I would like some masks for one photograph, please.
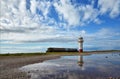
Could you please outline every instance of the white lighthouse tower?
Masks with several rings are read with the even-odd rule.
[[[83,37],[80,37],[78,41],[79,43],[79,52],[83,52],[83,41],[84,43]]]

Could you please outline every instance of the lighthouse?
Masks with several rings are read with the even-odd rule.
[[[84,43],[83,37],[80,37],[78,41],[79,43],[79,52],[83,52],[83,41]]]

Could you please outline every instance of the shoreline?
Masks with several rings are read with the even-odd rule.
[[[27,73],[20,71],[19,68],[26,65],[37,63],[44,62],[42,61],[53,59],[60,58],[58,57],[69,55],[88,55],[95,54],[99,54],[114,53],[112,52],[94,52],[90,53],[92,52],[88,52],[84,53],[86,52],[82,53],[65,53],[61,52],[63,53],[55,54],[56,53],[45,55],[40,55],[36,56],[38,55],[33,56],[35,55],[31,56],[0,56],[0,79],[30,79],[30,77],[31,76],[27,75]]]
[[[0,79],[28,79],[31,77],[27,75],[27,73],[20,71],[19,68],[26,65],[37,63],[44,62],[42,61],[53,59],[59,58],[61,56],[55,55],[48,55],[44,56],[4,56],[1,58],[0,56]]]

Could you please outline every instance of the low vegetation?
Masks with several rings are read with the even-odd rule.
[[[46,52],[48,53],[42,52],[36,52],[34,53],[16,53],[12,54],[8,53],[4,54],[0,54],[0,56],[35,56],[48,55],[77,55],[81,53],[77,52]],[[85,51],[82,53],[81,54],[87,53],[85,54],[90,53],[88,54],[93,53],[102,53],[115,52],[120,52],[120,50],[98,50],[100,51],[96,50],[94,51]]]
[[[46,55],[46,53],[43,53],[40,52],[36,53],[14,53],[12,54],[8,53],[4,54],[0,54],[0,56],[31,56],[42,55]]]
[[[0,54],[0,56],[38,56],[51,55],[76,55],[80,53],[76,52],[50,52],[44,53],[38,52],[40,53],[19,53],[9,54],[11,53],[4,54]]]

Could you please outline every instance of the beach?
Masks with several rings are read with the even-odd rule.
[[[35,55],[31,56],[33,55],[27,56],[28,55],[18,56],[20,55],[16,56],[11,56],[13,55],[9,56],[0,56],[0,79],[29,79],[32,77],[26,73],[30,72],[25,73],[27,72],[20,71],[22,70],[18,69],[20,68],[27,65],[37,63],[44,62],[42,61],[53,59],[60,58],[62,56],[66,56],[73,55],[71,56],[76,55],[86,55],[95,54],[99,54],[112,53],[110,52],[90,52],[86,53],[54,53],[43,55]]]
[[[30,64],[42,62],[46,60],[58,58],[60,57],[57,55],[47,55],[43,56],[1,56],[0,59],[0,79],[28,79],[31,77],[24,72],[19,70],[20,67]]]

